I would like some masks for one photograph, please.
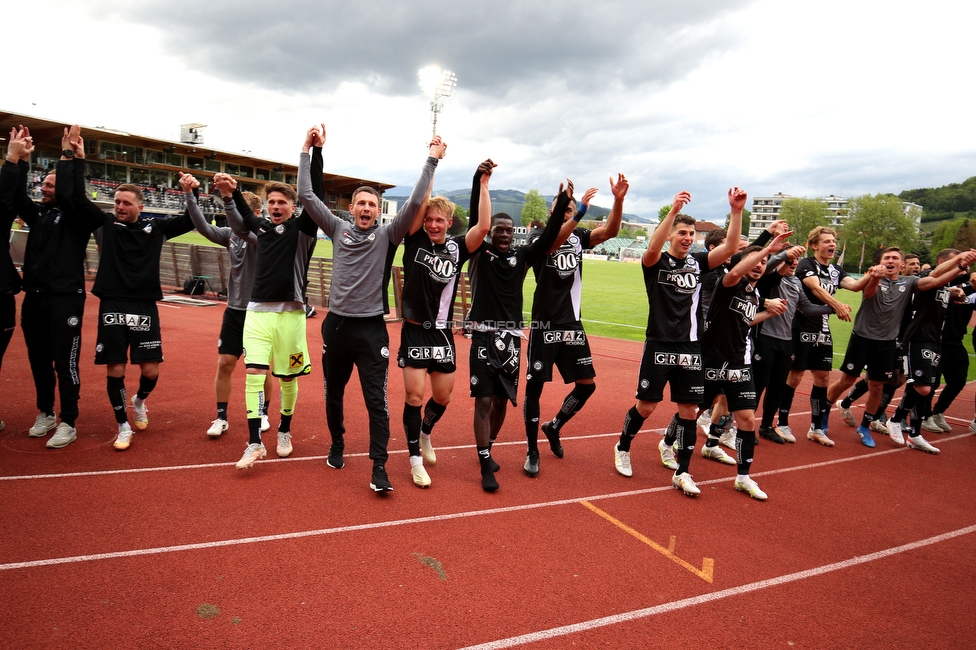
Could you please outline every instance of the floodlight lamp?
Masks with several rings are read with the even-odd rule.
[[[435,65],[429,65],[419,70],[419,79],[421,90],[426,94],[434,96],[441,77],[442,72],[439,66]]]

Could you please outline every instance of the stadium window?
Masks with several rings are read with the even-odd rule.
[[[241,166],[239,176],[249,178],[254,178],[254,168],[250,166]]]
[[[195,170],[203,170],[204,166],[204,162],[202,158],[190,157],[188,155],[187,159],[187,168]]]
[[[238,176],[240,175],[240,166],[236,164],[230,163],[224,163],[224,170],[226,174]]]
[[[150,182],[150,175],[147,169],[133,168],[130,171],[130,182],[139,185],[148,185]]]
[[[91,178],[102,179],[105,175],[105,164],[101,163],[86,161],[86,175]]]
[[[183,155],[179,154],[163,152],[163,159],[159,162],[162,164],[178,167],[183,167]]]
[[[127,175],[127,170],[125,166],[110,164],[106,164],[106,178],[109,180],[122,183],[128,182]]]
[[[297,185],[297,175],[295,174],[286,174],[285,176],[285,180],[284,182],[291,185]]]
[[[266,181],[270,180],[270,170],[258,168],[256,171],[256,180]]]
[[[218,173],[222,171],[222,163],[216,159],[206,158],[204,162],[204,169],[209,172]]]
[[[270,181],[284,182],[284,174],[282,171],[272,170],[270,177]]]

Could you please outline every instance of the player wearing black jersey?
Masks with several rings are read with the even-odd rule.
[[[101,223],[74,208],[71,197],[76,192],[84,194],[84,148],[79,126],[64,129],[62,148],[66,153],[58,163],[58,173],[49,174],[44,181],[40,206],[35,205],[27,193],[27,179],[33,143],[27,128],[12,132],[2,175],[4,205],[11,199],[15,211],[30,228],[23,267],[25,292],[21,317],[36,394],[38,415],[27,435],[40,438],[57,425],[55,433],[46,443],[47,448],[63,448],[75,440],[80,386],[78,363],[81,344],[81,331],[86,295],[84,275],[85,252],[92,230]],[[56,385],[60,396],[61,424],[57,423],[54,410]]]
[[[581,322],[582,253],[616,236],[619,231],[624,199],[629,186],[624,174],[618,174],[617,181],[610,177],[610,185],[614,203],[605,223],[593,230],[577,227],[597,189],[593,188],[584,193],[580,210],[571,202],[563,216],[564,221],[558,238],[546,256],[533,265],[536,282],[528,347],[528,365],[523,409],[527,443],[527,454],[523,469],[531,478],[539,474],[538,436],[540,415],[540,399],[545,383],[551,381],[553,365],[557,366],[565,384],[574,383],[574,387],[564,400],[560,409],[551,420],[540,425],[554,455],[561,458],[564,452],[560,440],[560,430],[584,405],[595,390],[595,373],[587,337]]]
[[[21,174],[26,195],[26,177],[33,145],[29,131],[22,127],[11,129],[7,149],[6,160],[0,170],[0,234],[4,237],[3,242],[9,241],[12,224],[17,217],[17,197],[19,193]],[[10,256],[10,248],[4,243],[0,248],[0,367],[15,328],[16,308],[15,295],[21,291],[21,278]],[[56,426],[52,391],[50,412],[43,410],[38,414],[35,424],[43,435]],[[41,188],[45,203],[53,202],[55,197],[55,178],[49,174]],[[0,430],[5,426],[0,419]]]
[[[405,396],[403,416],[413,483],[419,487],[428,487],[432,481],[422,463],[436,464],[436,455],[430,440],[433,427],[446,410],[452,396],[456,366],[456,349],[453,338],[453,314],[459,274],[463,265],[486,237],[490,223],[490,202],[487,189],[493,163],[489,159],[478,168],[482,172],[480,209],[482,213],[465,235],[448,238],[447,232],[454,214],[454,204],[444,197],[436,196],[428,200],[426,209],[419,212],[404,243],[403,267],[404,281],[402,296],[403,323],[397,364],[403,369]],[[428,375],[432,393],[421,417],[421,409]]]
[[[327,420],[332,440],[327,464],[336,470],[344,467],[344,392],[354,366],[358,368],[360,382],[369,416],[369,456],[373,463],[372,479],[369,485],[375,492],[387,492],[393,489],[385,468],[390,433],[387,400],[387,382],[390,350],[384,314],[389,312],[387,287],[394,251],[408,232],[428,190],[438,161],[445,155],[447,146],[437,135],[431,142],[422,173],[409,198],[389,225],[377,226],[376,221],[380,214],[381,203],[379,194],[372,187],[362,186],[353,193],[350,209],[353,219],[352,225],[334,215],[314,193],[311,180],[309,150],[323,147],[325,140],[325,126],[314,126],[307,132],[299,167],[299,191],[303,207],[310,212],[333,242],[333,270],[329,298],[329,311],[322,325]]]
[[[833,349],[828,316],[810,317],[798,312],[793,323],[794,360],[781,400],[780,411],[790,411],[795,390],[799,384],[805,371],[810,370],[813,378],[810,400],[811,404],[811,425],[806,438],[829,447],[834,444],[824,427],[823,419],[828,411],[826,393],[833,361]],[[810,231],[806,244],[813,250],[814,256],[799,260],[795,275],[802,283],[803,289],[810,302],[815,305],[830,305],[840,320],[851,321],[851,307],[838,301],[834,296],[838,287],[859,292],[870,277],[866,274],[859,282],[851,278],[839,267],[830,263],[836,249],[836,231],[820,226]]]
[[[704,392],[697,309],[700,298],[700,275],[725,262],[738,247],[742,212],[747,196],[745,192],[736,187],[728,191],[731,212],[728,235],[723,243],[709,252],[689,253],[696,237],[695,218],[678,213],[691,199],[689,192],[678,192],[669,212],[654,231],[642,258],[642,268],[649,309],[644,352],[641,362],[636,404],[626,414],[620,438],[614,449],[615,468],[624,476],[632,476],[630,446],[647,417],[651,415],[662,400],[665,385],[670,384],[671,397],[679,409],[669,424],[665,438],[658,445],[665,467],[676,467],[672,482],[675,488],[691,496],[701,493],[688,471],[697,436],[695,417]],[[678,442],[677,463],[672,445]],[[665,242],[669,243],[668,251],[662,251]]]
[[[127,420],[126,407],[125,372],[127,359],[141,367],[138,393],[132,397],[135,429],[144,430],[148,425],[148,410],[144,402],[157,383],[160,364],[163,360],[160,327],[156,302],[162,298],[159,276],[159,262],[164,241],[192,230],[194,226],[188,215],[148,219],[142,217],[143,197],[141,190],[135,185],[123,184],[115,190],[114,217],[101,213],[103,225],[94,233],[99,245],[100,260],[92,293],[100,298],[95,364],[107,366],[107,390],[120,429],[113,446],[119,451],[129,448],[133,432]],[[88,198],[75,192],[73,202],[77,205],[90,204]]]
[[[940,374],[945,380],[945,384],[939,394],[938,401],[932,409],[929,418],[921,422],[921,428],[929,432],[947,433],[953,431],[943,415],[965,386],[969,367],[969,356],[962,339],[967,333],[967,327],[976,306],[976,274],[971,274],[967,284],[962,287],[967,297],[963,303],[950,302],[946,314],[946,318],[942,333],[942,362],[940,366]]]
[[[751,246],[743,249],[741,260],[724,275],[715,288],[701,341],[704,372],[704,404],[709,404],[720,391],[726,395],[729,409],[733,414],[737,425],[736,441],[737,471],[734,488],[747,493],[755,499],[764,500],[768,497],[749,475],[755,446],[755,413],[757,398],[752,372],[752,341],[749,336],[751,325],[786,312],[786,303],[781,299],[766,299],[764,312],[758,312],[760,300],[755,284],[764,276],[768,253],[777,251],[792,232],[788,231],[777,235],[767,247]],[[719,435],[708,435],[702,456],[710,457],[709,450],[718,450]]]
[[[557,238],[564,214],[572,198],[572,183],[565,189],[560,185],[556,206],[551,214],[541,237],[521,247],[511,247],[515,224],[507,213],[496,213],[492,218],[490,243],[482,242],[469,263],[469,274],[472,279],[472,306],[468,317],[473,334],[469,360],[471,395],[475,399],[474,430],[482,477],[482,488],[487,491],[498,490],[498,484],[494,476],[497,466],[490,454],[490,447],[504,421],[508,401],[516,405],[522,321],[522,288],[525,275],[529,267],[545,257]]]

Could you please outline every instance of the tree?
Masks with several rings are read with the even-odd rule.
[[[742,214],[741,231],[742,235],[749,236],[749,231],[751,220],[751,212],[747,209],[743,209]],[[731,214],[727,212],[725,226],[726,230],[728,230]]]
[[[455,205],[452,221],[448,231],[448,235],[455,236],[464,233],[467,229],[468,222],[467,215],[467,211],[459,205]]]
[[[667,216],[671,209],[671,203],[663,206],[659,209],[658,218],[659,222],[663,220]]]
[[[545,199],[539,194],[538,190],[531,189],[524,195],[524,201],[521,213],[521,225],[528,226],[535,220],[546,222],[549,214],[548,208]]]
[[[794,232],[793,240],[801,244],[805,244],[810,231],[819,226],[830,226],[831,221],[830,214],[824,202],[818,199],[796,198],[790,198],[783,201],[779,218],[786,220]]]
[[[953,248],[963,251],[976,247],[976,223],[966,217],[959,229],[953,243]]]
[[[931,250],[938,251],[947,248],[953,248],[957,236],[965,220],[963,219],[956,219],[945,221],[941,223],[936,227],[931,239]]]
[[[869,251],[890,246],[897,246],[904,250],[911,250],[917,246],[918,232],[913,221],[904,214],[901,200],[897,196],[877,194],[873,196],[866,195],[849,199],[848,203],[849,217],[843,226],[840,234],[850,248],[864,244],[865,250]]]

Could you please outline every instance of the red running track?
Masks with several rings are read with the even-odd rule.
[[[150,424],[125,453],[112,450],[115,428],[102,372],[92,361],[97,298],[86,305],[79,440],[59,451],[25,435],[35,416],[33,388],[19,331],[4,359],[0,479],[0,597],[6,609],[0,640],[3,648],[373,647],[644,647],[955,648],[971,646],[972,595],[976,577],[976,512],[970,502],[976,482],[971,466],[976,440],[967,430],[975,393],[969,385],[947,414],[956,431],[929,438],[944,450],[938,457],[894,446],[886,437],[868,451],[835,413],[832,423],[833,450],[804,440],[784,447],[761,441],[752,473],[771,497],[763,504],[731,489],[735,469],[695,456],[691,470],[704,493],[693,500],[673,490],[655,446],[673,410],[663,404],[633,445],[634,477],[620,477],[613,468],[612,449],[626,410],[632,405],[641,344],[592,338],[599,390],[564,431],[565,459],[555,459],[542,441],[542,471],[536,480],[523,475],[524,441],[520,409],[512,409],[493,453],[502,467],[497,494],[482,492],[471,428],[472,402],[466,391],[468,341],[458,336],[460,365],[454,401],[433,434],[439,462],[429,469],[434,485],[425,491],[412,486],[400,421],[402,380],[392,363],[389,386],[393,437],[388,468],[396,491],[383,497],[370,492],[366,414],[355,377],[347,392],[347,466],[337,472],[324,464],[328,445],[318,359],[321,317],[308,321],[314,373],[302,381],[293,429],[294,457],[273,461],[274,433],[265,434],[270,456],[247,472],[233,468],[246,443],[241,368],[232,400],[231,431],[215,441],[204,435],[214,412],[212,390],[221,307],[160,307],[166,358],[157,389],[148,400]],[[543,396],[543,418],[554,414],[567,390],[551,384]],[[804,384],[791,423],[800,432],[807,422]],[[391,348],[397,349],[399,326],[390,324]],[[134,391],[137,371],[132,369],[127,384]]]

